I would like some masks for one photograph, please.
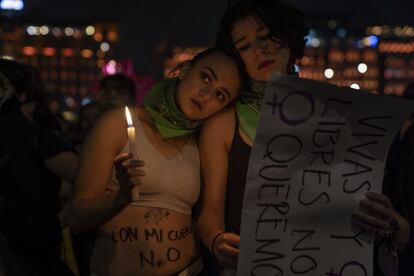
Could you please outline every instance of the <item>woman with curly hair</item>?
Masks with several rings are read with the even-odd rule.
[[[250,154],[257,128],[261,106],[268,80],[272,73],[293,74],[295,61],[303,55],[308,30],[306,26],[303,13],[293,6],[278,0],[240,0],[227,10],[221,22],[221,26],[216,43],[243,62],[249,79],[250,90],[243,92],[235,108],[222,111],[206,121],[203,126],[199,143],[203,180],[201,202],[201,211],[198,221],[199,232],[202,240],[223,268],[236,270],[239,249],[241,217],[241,211]],[[398,224],[402,230],[395,232],[394,240],[398,246],[406,243],[407,238],[408,222],[395,210],[387,196],[375,193],[368,193],[352,216],[352,224],[366,231],[378,236],[386,234],[392,225]]]

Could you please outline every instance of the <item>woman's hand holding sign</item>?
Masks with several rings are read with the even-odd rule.
[[[361,200],[357,210],[353,212],[351,222],[352,226],[358,227],[366,232],[381,238],[391,235],[394,244],[397,249],[404,249],[405,245],[408,243],[410,234],[410,223],[396,211],[388,197],[382,194],[370,192],[367,192],[364,199]]]

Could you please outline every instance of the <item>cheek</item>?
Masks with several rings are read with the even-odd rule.
[[[200,116],[203,118],[201,119],[205,119],[209,117],[210,117],[219,111],[220,109],[218,105],[212,102],[209,102]]]
[[[245,65],[247,72],[255,71],[256,65],[254,64],[256,64],[255,60],[255,56],[249,53],[245,53],[240,55]]]
[[[254,59],[254,53],[253,55],[252,51],[248,50],[249,51],[245,51],[240,54],[240,58],[241,57],[243,61],[246,65],[252,63]]]

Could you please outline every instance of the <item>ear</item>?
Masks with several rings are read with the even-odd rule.
[[[180,70],[179,73],[178,77],[180,80],[184,79],[186,75],[187,75],[191,68],[191,61],[187,61],[182,64],[181,65],[179,69]]]

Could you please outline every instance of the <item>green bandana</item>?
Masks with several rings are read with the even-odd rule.
[[[241,127],[251,140],[254,141],[259,120],[259,117],[262,103],[266,88],[267,82],[260,81],[250,80],[250,91],[243,92],[241,97],[236,106],[238,119]]]
[[[154,87],[146,94],[144,101],[144,106],[149,113],[154,122],[155,125],[163,138],[169,138],[187,135],[192,133],[199,129],[203,121],[199,120],[193,121],[186,118],[185,114],[177,107],[175,100],[175,93],[178,82],[178,78],[172,78],[170,79],[166,79],[154,85]]]

